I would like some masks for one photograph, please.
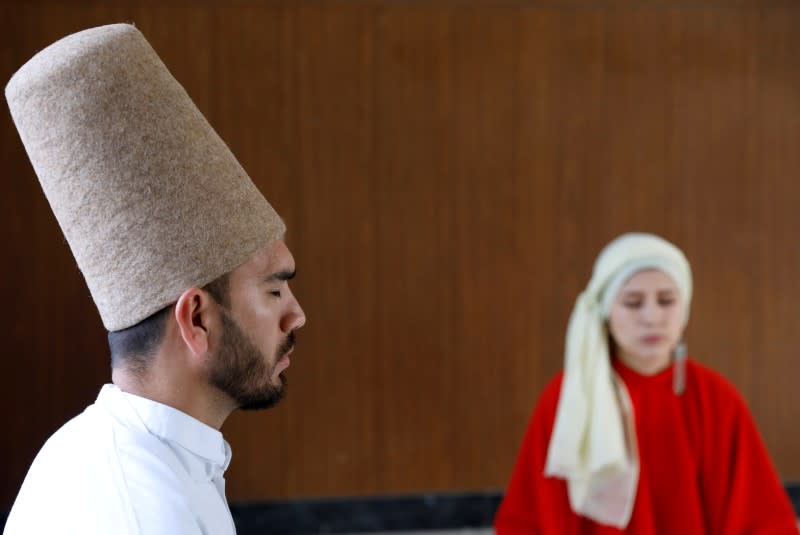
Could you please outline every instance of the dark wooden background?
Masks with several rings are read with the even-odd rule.
[[[684,249],[695,269],[696,292],[689,334],[691,354],[734,380],[748,401],[783,479],[800,478],[800,354],[800,211],[800,6],[797,2],[601,0],[593,1],[209,1],[0,2],[0,80],[4,81],[35,52],[68,33],[111,22],[135,22],[287,222],[300,273],[294,287],[308,316],[289,374],[290,394],[276,411],[233,415],[223,429],[235,452],[227,477],[230,500],[492,489],[505,486],[530,410],[543,384],[560,368],[567,317],[601,247],[621,232],[639,230],[660,233]],[[28,162],[7,110],[0,111],[0,297],[0,510],[9,508],[35,452],[50,434],[92,400],[110,375],[105,335],[86,288]]]

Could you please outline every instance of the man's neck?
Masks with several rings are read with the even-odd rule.
[[[170,372],[160,373],[156,366],[152,366],[142,374],[132,372],[124,368],[113,368],[112,373],[112,382],[123,391],[135,395],[169,406],[187,414],[213,428],[219,429],[235,407],[221,395],[216,395],[208,384],[198,384],[189,377],[178,378],[170,377]]]

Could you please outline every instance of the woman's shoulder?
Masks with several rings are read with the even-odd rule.
[[[728,389],[736,390],[735,385],[721,373],[701,363],[694,359],[688,359],[686,362],[689,373],[698,381],[713,388]]]
[[[559,371],[546,382],[537,399],[531,419],[551,423],[554,419],[558,404],[564,374],[563,370]]]
[[[744,400],[735,384],[721,373],[690,358],[687,362],[687,376],[689,383],[687,387],[692,389],[698,395],[712,403],[733,408],[746,407]]]
[[[558,400],[564,376],[564,370],[559,370],[556,374],[551,377],[546,383],[539,396],[539,403],[544,401],[547,402],[554,400]]]

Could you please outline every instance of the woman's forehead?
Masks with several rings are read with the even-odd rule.
[[[678,291],[678,286],[669,274],[654,268],[639,271],[635,273],[625,282],[620,290],[620,293],[636,291],[640,292],[653,291]]]

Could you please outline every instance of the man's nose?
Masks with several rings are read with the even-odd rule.
[[[281,327],[284,332],[290,332],[300,328],[306,323],[306,317],[304,312],[294,294],[289,291],[292,301],[289,310],[284,316]]]

